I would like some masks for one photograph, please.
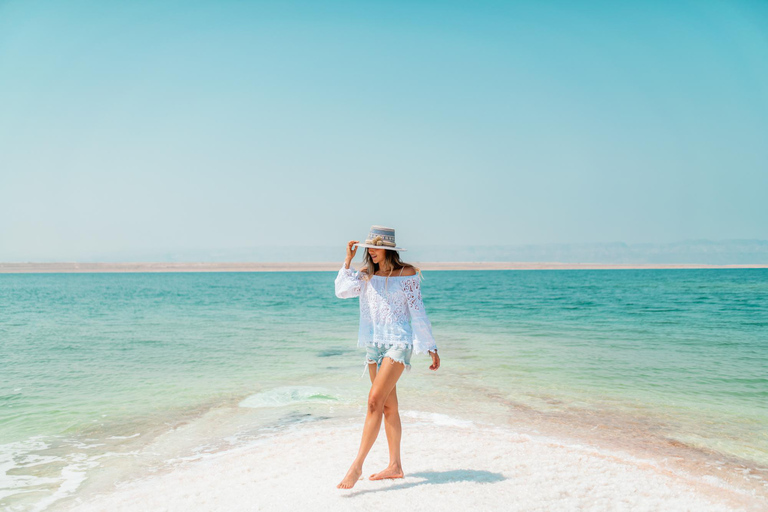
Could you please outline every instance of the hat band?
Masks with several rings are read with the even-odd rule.
[[[395,247],[397,245],[393,242],[385,241],[381,236],[377,236],[372,239],[366,239],[364,244],[379,246]]]

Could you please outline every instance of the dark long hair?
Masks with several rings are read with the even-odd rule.
[[[403,262],[400,258],[399,252],[394,250],[385,250],[385,260],[392,269],[392,274],[404,268],[411,267],[418,273],[421,279],[421,269],[413,265]],[[363,267],[361,270],[361,274],[366,281],[371,279],[371,277],[380,269],[379,265],[373,262],[366,247],[363,256]]]

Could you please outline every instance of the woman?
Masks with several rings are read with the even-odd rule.
[[[432,359],[431,370],[436,371],[440,365],[440,361],[428,318],[421,298],[418,269],[401,261],[398,252],[406,250],[396,246],[394,229],[374,225],[364,243],[354,240],[348,242],[346,260],[335,281],[336,296],[340,298],[360,297],[360,321],[358,346],[367,348],[366,364],[372,383],[368,398],[368,407],[359,451],[349,470],[337,488],[351,489],[361,477],[363,463],[379,432],[383,414],[391,461],[386,469],[370,476],[371,480],[403,477],[400,453],[401,426],[396,391],[396,382],[406,367],[409,371],[411,354],[429,353]],[[357,247],[365,247],[364,267],[359,273],[349,267],[357,251]]]

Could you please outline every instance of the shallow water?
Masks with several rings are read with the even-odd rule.
[[[179,459],[248,442],[265,432],[316,419],[359,415],[371,381],[360,377],[365,353],[356,347],[357,299],[337,300],[333,288],[334,272],[287,273],[35,274],[0,275],[0,505],[9,510],[44,510],[51,503],[109,485],[134,471],[155,471]],[[768,466],[768,269],[717,270],[426,271],[422,291],[443,362],[438,373],[428,371],[429,357],[413,356],[413,370],[398,383],[398,397],[405,408],[505,423],[524,410],[588,422],[595,418],[620,430],[628,426],[714,454]]]

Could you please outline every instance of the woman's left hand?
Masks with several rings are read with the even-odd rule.
[[[434,371],[435,371],[439,368],[440,364],[440,359],[436,351],[433,352],[428,352],[432,359],[432,365],[428,368],[430,369]]]

